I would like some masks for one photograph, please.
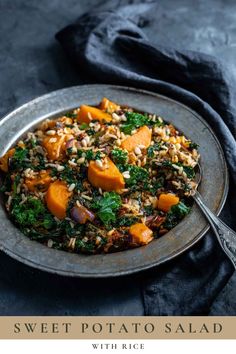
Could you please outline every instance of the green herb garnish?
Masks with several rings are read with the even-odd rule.
[[[149,146],[149,148],[147,150],[147,154],[149,158],[153,158],[155,156],[154,152],[157,151],[159,151],[161,149],[161,145],[160,143],[156,143],[153,145]]]
[[[190,166],[183,166],[183,169],[186,174],[188,178],[193,179],[195,177],[195,173],[194,168],[193,168]]]
[[[184,202],[179,202],[178,204],[173,206],[167,214],[166,219],[163,225],[166,229],[171,229],[176,226],[179,222],[181,220],[190,212],[190,208],[183,203]]]
[[[124,170],[128,170],[130,175],[130,178],[125,181],[127,186],[129,187],[134,186],[141,183],[143,184],[147,179],[149,175],[147,170],[141,167],[136,166],[132,165],[126,165],[126,169]]]
[[[83,123],[78,127],[82,130],[85,130],[90,127],[89,126],[87,123]]]
[[[168,167],[174,170],[175,170],[174,166],[172,165],[176,165],[182,167],[183,167],[183,171],[186,173],[187,177],[191,179],[195,177],[195,173],[194,168],[190,166],[186,166],[179,162],[173,164],[171,161],[167,160],[165,160],[164,162],[163,160],[162,166],[164,167]]]
[[[36,166],[34,166],[32,165],[31,167],[34,171],[38,171],[46,169],[45,163],[43,155],[42,155],[38,153],[38,154],[35,155],[36,159],[36,162],[38,159],[38,162]]]
[[[55,225],[55,222],[52,215],[48,212],[46,208],[40,200],[32,197],[30,197],[22,204],[19,203],[20,199],[17,195],[12,201],[11,215],[16,222],[23,228],[29,226],[33,226],[37,227],[42,226],[48,229]]]
[[[152,195],[156,195],[157,191],[164,186],[165,179],[163,178],[165,177],[159,177],[158,179],[154,181],[151,179],[146,181],[143,186],[144,190],[149,191]]]
[[[81,191],[83,190],[83,186],[82,181],[81,174],[80,172],[79,174],[77,170],[75,170],[66,164],[64,164],[64,170],[63,170],[59,172],[54,168],[52,168],[51,174],[53,177],[56,176],[62,180],[64,180],[68,185],[75,184],[75,190],[79,190]]]
[[[113,192],[106,192],[103,197],[98,198],[98,199],[93,202],[92,207],[93,209],[98,210],[97,215],[103,223],[107,226],[108,226],[113,222],[115,222],[116,218],[116,211],[120,208],[121,204],[121,198],[117,193]]]
[[[129,134],[130,135],[132,131],[133,130],[140,127],[148,124],[149,123],[149,119],[147,114],[144,115],[139,113],[131,112],[126,112],[125,115],[127,119],[127,120],[123,125],[122,123],[121,129],[125,134]]]
[[[80,149],[77,152],[77,154],[78,158],[82,158],[80,157],[84,156],[86,160],[90,161],[91,160],[96,160],[101,159],[101,151],[93,152],[92,149],[88,150],[84,150]]]
[[[114,225],[116,227],[127,227],[133,225],[133,224],[138,222],[139,220],[139,218],[134,216],[121,216],[123,217],[119,217],[116,221]]]
[[[20,175],[16,175],[13,182],[13,191],[14,195],[17,194],[17,187],[20,182]]]
[[[122,150],[117,148],[113,149],[115,150],[112,150],[111,154],[112,160],[113,160],[115,164],[119,164],[123,165],[123,164],[127,163],[128,158],[128,154],[127,151]]]
[[[64,115],[69,118],[73,118],[77,117],[77,113],[69,112]]]
[[[149,216],[154,214],[154,209],[152,205],[147,205],[149,206],[145,206],[144,209],[145,216]]]
[[[29,160],[29,150],[25,148],[22,148],[18,146],[15,149],[14,155],[12,156],[10,166],[10,170],[22,169],[26,168],[31,167],[31,164]]]
[[[194,149],[198,149],[199,145],[197,143],[191,142],[189,145],[189,149],[193,150]]]

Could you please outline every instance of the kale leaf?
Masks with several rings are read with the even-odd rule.
[[[14,155],[12,156],[10,164],[10,170],[22,169],[26,168],[31,167],[31,164],[29,160],[29,150],[25,148],[22,148],[18,146],[15,149]]]
[[[133,130],[149,123],[149,119],[147,114],[144,115],[140,113],[130,112],[126,112],[125,115],[127,120],[126,121],[123,125],[122,123],[121,129],[125,134],[129,134],[130,135],[132,131]]]
[[[31,167],[34,171],[38,171],[46,169],[46,167],[43,155],[39,154],[36,154],[35,157],[36,157],[36,161],[38,161],[37,165],[35,166],[31,166]]]
[[[162,176],[157,179],[158,180],[153,181],[152,179],[147,180],[144,184],[144,190],[149,191],[152,195],[156,195],[157,192],[160,187],[161,189],[164,185],[165,180]]]
[[[190,141],[189,148],[189,149],[193,150],[194,149],[198,149],[199,145],[197,143],[191,142]]]
[[[152,205],[147,205],[149,206],[145,206],[144,209],[145,216],[149,216],[154,214],[154,209]]]
[[[71,118],[76,118],[77,117],[77,113],[69,112],[65,114],[66,117]]]
[[[190,207],[186,206],[183,202],[179,202],[178,204],[173,206],[167,214],[166,219],[163,225],[166,229],[171,229],[177,225],[179,221],[183,219],[190,211]]]
[[[22,204],[20,204],[20,200],[17,195],[12,201],[11,215],[15,221],[19,224],[21,228],[27,227],[37,227],[42,226],[49,229],[55,225],[55,221],[53,217],[47,210],[43,204],[40,200],[32,197],[30,197]]]
[[[127,151],[122,150],[117,148],[116,148],[112,150],[111,155],[112,158],[115,164],[122,164],[120,165],[127,163],[128,158],[128,154]]]
[[[126,186],[129,187],[137,186],[137,185],[141,184],[143,185],[147,180],[149,175],[148,171],[144,168],[133,165],[127,164],[123,165],[118,165],[118,167],[121,172],[128,171],[129,171],[130,177],[130,178],[125,179]]]
[[[149,158],[153,158],[155,156],[154,152],[157,151],[158,151],[162,148],[161,147],[160,143],[155,143],[155,144],[150,146],[147,150],[147,154]]]
[[[60,173],[60,178],[68,183],[68,185],[72,184],[73,183],[77,184],[75,183],[77,182],[74,170],[72,168],[65,164],[64,167],[64,171],[63,169]]]
[[[193,179],[195,177],[195,173],[194,169],[190,166],[183,166],[183,169],[186,174],[188,178]]]
[[[184,166],[182,163],[178,162],[176,163],[173,164],[175,165],[182,167],[183,167],[183,170],[186,174],[188,178],[193,179],[195,176],[195,172],[193,167],[189,166]],[[174,169],[172,161],[166,160],[164,162],[163,160],[162,166],[164,167],[168,167],[172,169]]]
[[[191,208],[187,206],[182,202],[180,202],[176,205],[172,206],[171,211],[174,214],[179,218],[181,219],[189,213],[190,209]]]
[[[75,184],[75,190],[79,190],[82,191],[83,189],[83,187],[81,175],[81,170],[79,174],[78,171],[72,168],[66,164],[64,164],[64,170],[60,171],[59,172],[56,168],[52,168],[51,174],[54,178],[56,176],[60,179],[65,181],[68,185]]]
[[[78,158],[82,158],[80,157],[85,156],[85,159],[89,161],[92,160],[96,160],[101,158],[101,151],[93,152],[92,149],[87,150],[79,149],[77,152],[77,154]]]
[[[119,217],[116,221],[114,225],[116,227],[123,227],[121,226],[125,227],[125,226],[127,227],[133,225],[133,224],[138,222],[139,220],[139,218],[134,216],[124,216],[126,215]]]
[[[121,132],[122,130],[125,134],[129,134],[130,135],[132,131],[133,130],[140,127],[145,125],[154,126],[162,126],[164,125],[163,121],[158,118],[157,120],[152,120],[152,118],[149,118],[148,114],[143,114],[135,112],[129,112],[129,111],[125,113],[125,115],[127,120],[126,121],[121,127]]]
[[[89,128],[89,125],[87,123],[83,123],[79,126],[80,130],[85,130]]]
[[[98,198],[98,199],[93,202],[92,207],[93,209],[98,210],[97,215],[103,223],[107,226],[108,226],[113,222],[115,222],[116,218],[116,211],[120,208],[121,204],[121,198],[117,193],[113,192],[106,192],[103,197]]]
[[[16,175],[13,182],[13,191],[14,195],[17,194],[17,187],[20,182],[21,177],[19,176],[21,175]]]

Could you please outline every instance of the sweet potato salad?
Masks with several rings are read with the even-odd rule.
[[[52,248],[78,253],[104,253],[118,251],[145,245],[162,236],[175,226],[191,211],[191,196],[194,192],[196,185],[194,181],[195,174],[194,169],[199,160],[198,145],[188,139],[171,124],[166,122],[158,115],[139,112],[129,107],[124,107],[104,97],[98,107],[84,105],[56,119],[46,120],[34,131],[30,132],[4,155],[0,159],[0,167],[4,176],[1,189],[6,199],[6,208],[11,219],[25,235]]]

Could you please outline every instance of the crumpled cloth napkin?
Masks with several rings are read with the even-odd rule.
[[[83,72],[88,78],[88,82],[107,83],[137,87],[157,92],[177,100],[187,105],[199,113],[212,127],[223,147],[231,177],[231,188],[226,208],[227,212],[227,221],[233,221],[232,211],[236,206],[235,200],[231,195],[236,182],[236,84],[224,64],[206,54],[186,50],[180,51],[173,48],[152,45],[141,30],[149,20],[150,11],[155,11],[155,4],[126,5],[115,10],[110,9],[91,12],[82,16],[74,23],[61,30],[56,37],[79,71]],[[230,262],[221,249],[213,233],[209,231],[206,236],[187,252],[162,266],[147,272],[141,278],[145,315],[203,315],[209,312],[211,304],[230,278],[233,272],[233,268]]]

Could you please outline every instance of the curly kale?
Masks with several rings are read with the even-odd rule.
[[[101,151],[93,152],[92,149],[86,150],[86,151],[82,149],[79,149],[77,152],[78,159],[79,157],[80,159],[83,155],[87,161],[100,159],[101,157]]]
[[[49,229],[55,226],[55,221],[52,215],[48,211],[42,202],[38,199],[30,197],[22,204],[20,204],[20,197],[15,196],[12,201],[12,205],[11,214],[12,218],[18,223],[21,228],[30,227],[44,227],[45,229]]]
[[[178,204],[173,206],[167,214],[166,219],[163,226],[167,229],[169,230],[176,226],[190,211],[190,207],[187,206],[183,203],[185,202],[179,202]]]
[[[121,130],[126,134],[131,134],[132,130],[133,130],[140,127],[144,125],[148,125],[149,121],[149,118],[147,114],[144,115],[140,113],[130,112],[126,112],[125,115],[127,120],[126,121],[123,125],[122,123]]]
[[[121,205],[121,198],[117,193],[113,192],[106,192],[103,197],[98,198],[93,202],[92,207],[93,209],[97,210],[97,215],[103,223],[104,225],[108,226],[113,222],[116,220],[116,213],[120,207]]]
[[[14,155],[12,156],[9,167],[11,171],[16,170],[18,170],[31,167],[31,163],[29,159],[29,149],[25,148],[22,148],[18,146],[15,149]]]
[[[115,164],[120,164],[122,165],[127,163],[128,157],[128,152],[121,149],[116,148],[112,150],[111,154],[112,160],[113,160]]]
[[[149,158],[153,158],[155,156],[154,152],[157,151],[159,151],[161,148],[161,144],[159,143],[155,143],[155,144],[150,146],[147,150],[147,155]]]

